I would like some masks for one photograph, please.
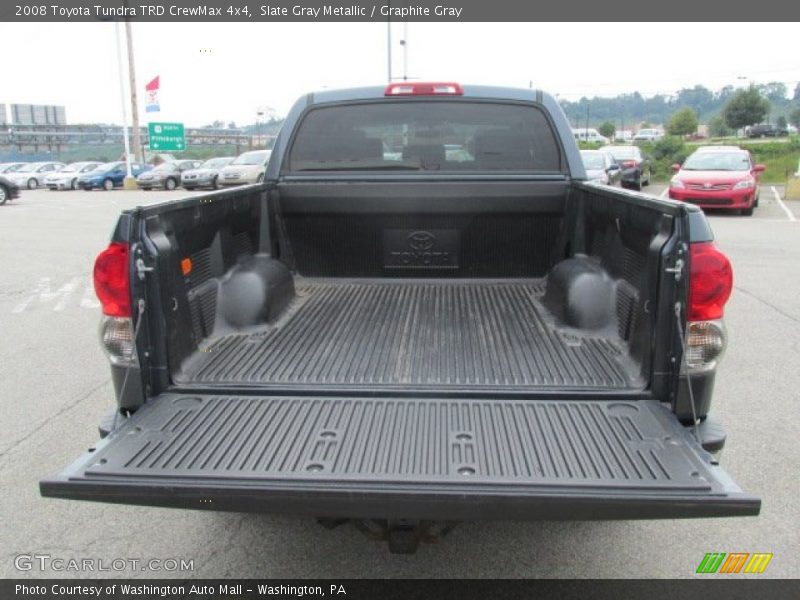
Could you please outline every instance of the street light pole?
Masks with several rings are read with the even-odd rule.
[[[403,47],[403,80],[407,82],[408,76],[407,72],[408,50],[408,22],[404,20],[403,29],[403,39],[401,40],[401,44]]]
[[[131,25],[130,20],[125,19],[125,25],[127,44],[130,93],[131,95],[132,125],[133,131],[133,148],[134,154],[138,162],[144,163],[144,158],[142,154],[141,135],[140,136],[136,83],[134,59]]]
[[[124,187],[130,188],[132,183],[135,189],[135,184],[132,174],[130,148],[128,130],[128,121],[125,94],[122,53],[121,46],[119,22],[115,22],[115,42],[118,66],[120,97],[122,110],[123,124],[123,136],[126,166],[126,175]]]
[[[387,19],[387,72],[388,82],[391,83],[392,81],[392,43],[391,20],[391,15]],[[391,7],[391,2],[388,2],[389,6]]]

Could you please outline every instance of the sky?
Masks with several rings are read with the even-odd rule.
[[[393,75],[400,78],[405,72],[401,39],[407,38],[406,74],[411,78],[521,87],[532,85],[573,101],[583,96],[607,96],[636,91],[649,96],[701,84],[711,89],[784,80],[791,91],[800,79],[800,54],[797,49],[797,26],[793,23],[729,23],[719,24],[633,23],[393,23]],[[140,119],[183,122],[198,127],[218,119],[243,125],[254,122],[259,109],[266,106],[283,116],[300,95],[317,89],[382,84],[387,81],[387,23],[132,23]],[[68,123],[100,122],[122,123],[122,111],[115,40],[115,24],[99,23],[0,23],[0,54],[2,58],[0,103],[65,105]],[[161,79],[161,113],[144,113],[144,85],[158,74]]]

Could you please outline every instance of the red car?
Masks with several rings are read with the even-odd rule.
[[[754,165],[750,153],[738,147],[709,146],[698,148],[682,165],[673,165],[672,169],[676,172],[670,183],[669,198],[692,203],[704,208],[718,208],[740,210],[743,215],[750,216],[758,205],[759,197],[758,179],[765,166],[758,164]]]

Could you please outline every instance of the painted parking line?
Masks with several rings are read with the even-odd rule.
[[[666,196],[669,190],[669,187],[667,187],[661,192],[659,196],[662,198]]]
[[[777,190],[774,186],[770,186],[776,201],[785,213],[789,221],[797,221],[797,219],[793,213],[786,205],[782,200]]]

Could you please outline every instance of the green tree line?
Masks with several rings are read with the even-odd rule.
[[[638,92],[622,94],[612,97],[584,97],[577,101],[560,100],[560,104],[574,126],[586,126],[587,116],[592,127],[607,121],[613,123],[617,129],[628,128],[635,123],[667,123],[672,115],[685,108],[691,109],[702,123],[709,122],[714,116],[718,115],[739,90],[732,86],[726,86],[714,92],[701,84],[693,87],[681,89],[675,95],[658,94],[647,98]],[[800,83],[791,91],[783,82],[772,82],[765,84],[757,84],[752,86],[759,96],[769,103],[769,116],[774,123],[781,116],[791,121],[791,113],[800,108]]]

